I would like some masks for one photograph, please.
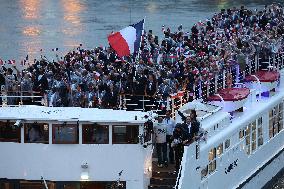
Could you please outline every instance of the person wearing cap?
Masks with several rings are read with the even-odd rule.
[[[166,137],[167,143],[169,146],[169,160],[171,164],[174,164],[174,154],[173,149],[171,145],[172,141],[172,137],[175,126],[175,122],[171,117],[171,113],[168,109],[166,112],[165,118],[163,119],[163,123],[165,124],[167,128],[167,132]]]

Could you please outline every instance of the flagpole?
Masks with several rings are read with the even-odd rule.
[[[130,5],[129,11],[130,9],[129,21],[130,23],[128,24],[131,24],[131,20],[132,14],[131,16],[132,12],[131,10],[132,8],[132,0],[129,0],[129,7]]]

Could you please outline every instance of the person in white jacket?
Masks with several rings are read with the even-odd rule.
[[[154,132],[156,148],[157,152],[158,160],[158,167],[163,167],[163,166],[167,167],[168,166],[167,151],[166,134],[167,136],[167,128],[166,124],[163,123],[163,118],[161,117],[158,118],[158,123],[155,123],[154,126]]]

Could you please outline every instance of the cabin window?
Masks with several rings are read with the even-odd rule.
[[[251,152],[252,150],[252,152],[256,150],[256,127],[255,129],[253,124],[252,126],[251,140],[252,142],[251,141],[252,145],[251,143],[252,146]]]
[[[262,117],[261,117],[259,118],[258,119],[258,125],[262,125]]]
[[[203,169],[201,171],[201,179],[204,179],[208,174],[208,165]]]
[[[246,128],[245,133],[245,134],[247,137],[250,133],[250,126],[249,124]]]
[[[21,141],[21,125],[17,126],[13,125],[15,124],[14,120],[13,122],[8,120],[9,121],[0,121],[0,142],[16,142],[20,143]]]
[[[65,123],[61,124],[53,124],[53,143],[56,144],[78,144],[78,125],[76,124],[68,124]]]
[[[239,131],[239,139],[242,139],[244,136],[244,130],[243,129]]]
[[[279,105],[279,112],[283,112],[283,103],[282,101]]]
[[[225,142],[225,149],[228,149],[230,146],[230,139],[227,139]]]
[[[112,138],[113,144],[136,144],[138,143],[139,127],[138,125],[129,125],[125,126],[115,125],[117,126],[113,126],[112,133]]]
[[[219,146],[217,148],[217,155],[220,156],[223,152],[223,143],[219,144]]]
[[[272,138],[273,136],[273,117],[269,119],[269,138]]]
[[[274,137],[277,133],[281,131],[283,127],[283,103],[281,102],[280,104],[276,106],[272,109],[272,113],[269,114],[269,137],[270,139]]]
[[[283,113],[282,111],[279,115],[278,119],[279,131],[280,132],[283,128]]]
[[[38,123],[34,122],[36,123],[26,123],[24,124],[25,136],[25,143],[43,143],[48,144],[49,142],[49,127],[48,123]]]
[[[251,133],[250,135],[251,131],[250,133],[251,129],[251,125],[253,124],[249,124],[246,128],[245,133],[246,149],[246,151],[248,155],[251,153],[251,148],[250,150],[251,146],[251,135],[250,137]]]
[[[210,174],[216,170],[216,160],[215,160],[209,163],[209,174]]]
[[[83,144],[109,144],[109,127],[108,125],[90,124],[83,124],[82,126],[83,140]]]
[[[212,148],[209,152],[209,159],[208,157],[209,161],[211,161],[216,158],[216,148]]]

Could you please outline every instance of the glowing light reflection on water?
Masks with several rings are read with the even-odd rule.
[[[14,0],[4,1],[0,1],[0,42],[0,58],[5,59],[15,59],[19,61],[29,54],[32,59],[41,55],[40,48],[45,54],[53,59],[51,49],[58,47],[61,54],[72,49],[81,43],[87,48],[92,48],[96,46],[107,45],[107,36],[110,32],[119,30],[129,24],[140,20],[146,16],[146,30],[152,29],[154,33],[161,37],[161,26],[164,24],[170,27],[176,27],[180,24],[183,24],[185,30],[189,31],[193,23],[206,19],[222,8],[229,8],[235,6],[239,7],[242,3],[251,8],[260,8],[273,1],[263,0],[248,0],[244,1],[214,0],[150,0],[111,0],[107,1],[99,0],[32,0]]]

